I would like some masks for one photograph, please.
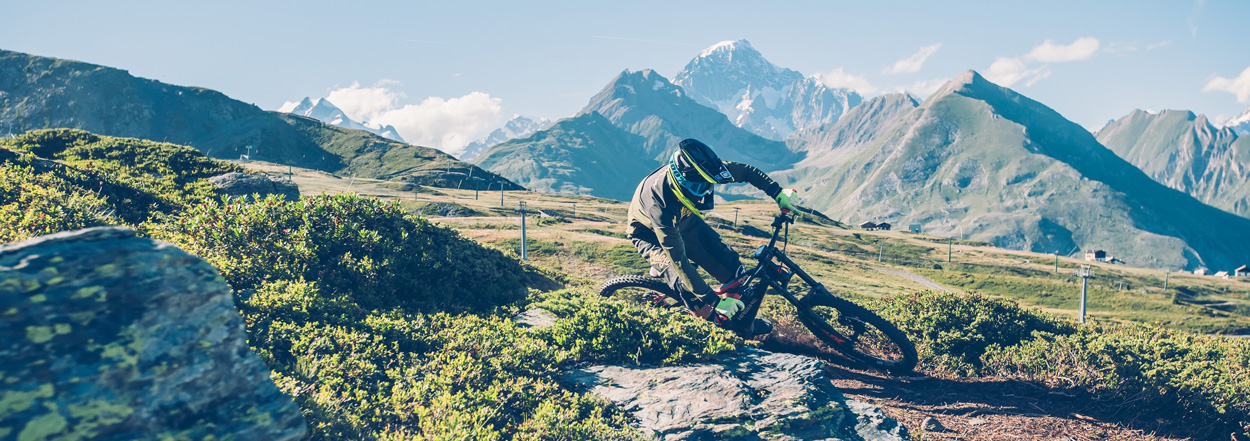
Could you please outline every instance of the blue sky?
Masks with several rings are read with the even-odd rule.
[[[905,90],[922,93],[971,68],[1057,110],[1066,117],[1093,130],[1135,109],[1186,109],[1216,117],[1235,117],[1250,105],[1250,2],[1238,0],[1208,1],[1006,2],[1002,1],[782,2],[702,1],[564,2],[354,2],[228,1],[206,2],[129,1],[101,2],[29,1],[0,3],[0,49],[85,61],[129,70],[132,74],[175,84],[208,87],[269,110],[305,96],[329,96],[353,118],[395,123],[406,139],[450,149],[498,125],[514,114],[556,119],[571,116],[621,70],[651,68],[670,78],[703,48],[724,40],[747,39],[774,64],[873,94]]]

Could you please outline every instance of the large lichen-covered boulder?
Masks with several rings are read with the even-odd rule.
[[[820,361],[799,355],[773,353],[747,348],[716,362],[668,367],[650,367],[611,365],[590,366],[567,372],[562,379],[573,388],[600,395],[633,414],[641,427],[668,441],[683,440],[843,440],[892,441],[908,439],[908,431],[873,405],[844,398],[825,374]]]
[[[298,186],[294,182],[274,180],[266,175],[250,173],[233,172],[209,178],[210,183],[215,184],[224,195],[242,197],[251,197],[257,195],[262,198],[272,194],[285,196],[285,200],[294,201],[299,199],[300,195]]]
[[[164,439],[265,440],[296,440],[306,435],[306,423],[291,398],[281,393],[270,379],[268,369],[248,347],[241,317],[233,305],[232,290],[211,265],[166,243],[138,237],[133,230],[114,227],[103,227],[54,234],[0,247],[0,361],[0,440]]]

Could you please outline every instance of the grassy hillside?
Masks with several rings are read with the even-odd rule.
[[[1250,137],[1239,137],[1232,129],[1217,129],[1204,116],[1185,111],[1165,110],[1156,114],[1138,110],[1110,123],[1096,134],[1098,141],[1160,183],[1188,194],[1208,204],[1245,217],[1250,217],[1250,150]]]
[[[364,131],[336,127],[307,118],[263,110],[209,89],[171,85],[133,76],[123,70],[86,63],[0,50],[0,121],[6,121],[3,129],[19,134],[31,129],[72,128],[110,136],[145,139],[190,146],[214,158],[236,159],[248,154],[251,159],[316,169],[344,175],[410,181],[425,185],[458,186],[464,181],[480,181],[482,186],[516,185],[434,149],[396,142]]]

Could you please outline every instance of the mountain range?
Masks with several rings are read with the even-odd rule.
[[[1217,128],[1204,116],[1189,111],[1167,110],[1157,113],[1138,110],[1114,121],[1096,133],[1098,141],[1164,185],[1182,191],[1208,204],[1245,217],[1250,217],[1250,136],[1239,136],[1232,127]]]
[[[501,127],[494,130],[482,138],[469,143],[455,155],[462,161],[471,161],[475,159],[492,146],[514,139],[525,137],[539,130],[545,129],[551,126],[552,122],[545,118],[534,119],[527,116],[515,115]]]
[[[675,83],[652,70],[624,71],[611,80],[581,111],[542,130],[491,146],[469,165],[437,150],[406,144],[351,127],[344,116],[341,128],[301,114],[264,111],[207,89],[177,86],[131,76],[123,70],[0,50],[0,118],[10,131],[58,127],[190,145],[216,157],[236,158],[240,155],[347,175],[403,180],[431,185],[460,186],[472,178],[476,185],[519,188],[513,180],[538,191],[628,199],[637,181],[664,161],[682,138],[697,138],[713,146],[725,159],[749,163],[764,169],[786,186],[802,189],[803,203],[852,224],[867,220],[921,224],[926,232],[987,241],[1008,248],[1065,254],[1102,247],[1132,265],[1166,268],[1232,268],[1250,259],[1250,220],[1208,205],[1204,201],[1234,212],[1246,212],[1245,141],[1231,128],[1217,129],[1202,117],[1188,112],[1135,113],[1110,123],[1095,136],[1047,107],[968,70],[921,103],[904,94],[880,95],[804,126],[797,124],[783,142],[755,134]],[[751,62],[745,41],[711,48],[683,71],[687,82],[707,101],[715,90],[761,91],[764,103],[781,80],[797,77],[759,58]],[[308,100],[301,113],[319,117],[334,116],[332,103]],[[737,71],[736,80],[712,88],[713,66]],[[718,193],[726,198],[759,197],[756,191],[731,186]],[[712,63],[721,51],[738,62]],[[748,79],[746,66],[754,66],[764,72]]]
[[[512,189],[520,187],[486,171],[460,161],[436,149],[405,144],[364,131],[333,126],[305,116],[264,110],[209,89],[171,85],[153,80],[134,77],[124,70],[80,62],[0,50],[0,118],[6,131],[16,133],[45,128],[74,128],[102,135],[153,140],[191,146],[214,158],[237,159],[245,155],[252,159],[292,165],[346,175],[401,180],[434,186],[457,186],[469,176]]]
[[[683,89],[699,103],[725,114],[733,124],[769,139],[781,141],[796,131],[816,127],[833,122],[863,100],[860,95],[848,89],[831,89],[812,77],[806,77],[796,71],[779,67],[770,62],[744,39],[736,41],[723,41],[704,50],[675,75],[673,83]]]
[[[895,224],[920,224],[928,233],[987,241],[1006,248],[1070,255],[1079,250],[1104,249],[1135,266],[1175,268],[1234,268],[1250,256],[1250,221],[1204,204],[1186,194],[1163,186],[1098,142],[1089,132],[1038,102],[990,82],[971,70],[945,84],[922,104],[908,111],[908,100],[894,97],[893,119],[847,117],[840,127],[830,127],[826,139],[843,143],[809,146],[809,157],[790,170],[775,175],[787,185],[801,189],[807,203],[845,222],[889,221]]]
[[[373,127],[366,123],[357,122],[346,116],[344,112],[325,98],[318,98],[315,102],[306,96],[300,102],[287,102],[276,111],[294,114],[316,119],[330,125],[351,129],[367,131],[389,139],[401,142],[405,142],[392,125],[380,125]]]

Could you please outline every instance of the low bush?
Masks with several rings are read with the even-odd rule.
[[[1107,395],[1118,403],[1131,403],[1163,414],[1174,415],[1187,424],[1213,431],[1213,435],[1226,439],[1229,430],[1250,431],[1250,400],[1245,393],[1250,390],[1250,340],[1201,335],[1154,326],[1131,324],[1090,324],[1064,335],[1038,333],[1036,338],[1018,345],[995,348],[985,354],[985,372],[1010,377],[1032,380],[1056,387],[1084,389],[1099,395]]]
[[[668,364],[713,359],[720,353],[736,350],[742,343],[742,339],[731,332],[717,327],[708,321],[695,319],[681,308],[654,308],[620,299],[607,299],[573,290],[565,290],[547,294],[531,307],[545,309],[561,317],[552,328],[538,331],[558,347],[567,352],[573,361],[629,362],[639,364]]]
[[[155,237],[172,243],[213,263],[236,290],[254,289],[267,282],[283,280],[315,280],[324,290],[348,296],[364,309],[394,307],[484,311],[525,297],[524,272],[516,261],[459,236],[457,232],[404,212],[398,205],[348,194],[316,196],[287,204],[273,196],[252,204],[240,199],[224,202],[209,200],[189,208],[174,222],[149,225]]]
[[[580,434],[593,433],[607,439],[637,439],[640,435],[629,428],[629,419],[598,397],[565,392],[554,380],[559,365],[580,358],[552,343],[546,334],[528,331],[505,318],[490,316],[407,313],[401,310],[366,312],[348,298],[332,293],[313,283],[281,281],[264,284],[241,303],[252,348],[269,364],[278,387],[295,398],[312,427],[312,439],[462,439],[467,435],[474,439],[581,439]]]
[[[243,170],[238,166],[227,162],[209,158],[194,148],[180,145],[129,138],[103,136],[72,129],[49,129],[31,131],[3,142],[13,150],[31,153],[40,157],[58,160],[77,168],[144,191],[155,196],[170,205],[180,207],[218,194],[217,188],[206,180],[210,177]]]
[[[6,243],[67,230],[121,223],[111,205],[101,197],[53,174],[36,174],[32,167],[5,162],[0,164],[0,243]]]
[[[1032,339],[1035,332],[1068,334],[1074,331],[1073,325],[1063,320],[1020,307],[1016,302],[974,294],[960,294],[945,292],[924,292],[915,294],[892,296],[875,301],[871,307],[910,336],[916,344],[923,368],[958,375],[979,375],[983,366],[982,357],[992,346],[1013,346]]]

